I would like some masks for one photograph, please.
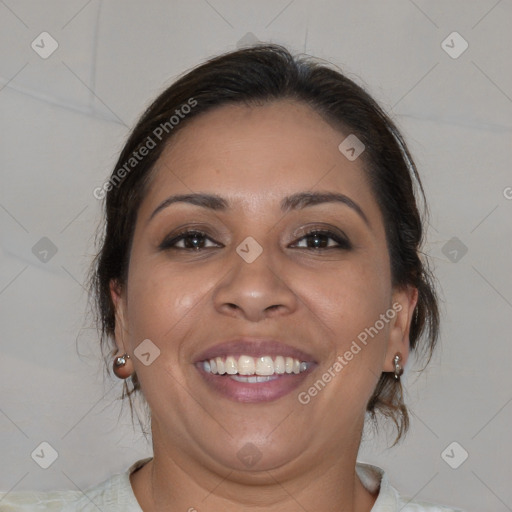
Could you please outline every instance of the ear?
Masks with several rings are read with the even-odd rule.
[[[418,298],[418,292],[417,288],[410,286],[398,289],[395,289],[392,296],[392,308],[396,315],[390,323],[390,328],[388,346],[383,369],[384,372],[394,372],[394,367],[393,360],[396,354],[400,353],[402,357],[401,366],[405,366],[409,356],[410,346],[409,332]]]
[[[115,309],[115,328],[114,335],[119,354],[125,354],[126,350],[127,331],[126,326],[126,304],[124,292],[121,286],[117,280],[112,279],[109,286],[110,288],[111,299]]]

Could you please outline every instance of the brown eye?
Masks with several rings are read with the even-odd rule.
[[[346,239],[330,231],[313,230],[302,237],[294,244],[295,247],[320,250],[327,249],[343,249],[347,250],[351,248],[350,242]],[[305,241],[305,245],[299,245],[300,241]]]
[[[183,232],[169,239],[164,240],[159,247],[161,250],[170,249],[185,250],[196,251],[213,247],[219,247],[219,245],[210,238],[203,232],[195,230]],[[213,245],[207,246],[207,241],[213,242]]]

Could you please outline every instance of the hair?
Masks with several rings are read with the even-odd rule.
[[[132,131],[120,155],[109,180],[103,187],[99,198],[104,199],[104,219],[99,250],[92,263],[89,276],[89,286],[102,349],[109,349],[105,361],[108,369],[116,352],[114,336],[115,310],[109,287],[112,280],[122,287],[126,285],[131,248],[138,209],[148,189],[156,163],[170,139],[194,118],[217,107],[235,104],[254,106],[280,100],[294,100],[308,105],[327,122],[342,132],[354,134],[364,143],[365,149],[361,156],[366,174],[384,220],[393,287],[415,287],[418,291],[418,299],[410,327],[410,349],[420,356],[428,356],[427,365],[431,358],[439,335],[439,313],[434,281],[427,258],[421,251],[424,235],[423,222],[417,204],[417,195],[422,197],[424,217],[428,214],[424,190],[414,162],[403,138],[393,121],[363,88],[324,62],[309,56],[292,56],[286,48],[273,44],[263,44],[223,54],[210,59],[182,75],[150,104]],[[376,426],[378,413],[393,421],[397,433],[393,446],[405,435],[409,426],[409,415],[403,400],[402,386],[392,373],[384,372],[365,408]],[[140,383],[134,372],[124,383],[121,399],[128,397],[133,420],[132,394],[140,390]],[[152,147],[143,158],[135,158],[143,147],[150,147],[149,140]]]

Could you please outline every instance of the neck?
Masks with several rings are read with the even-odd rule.
[[[189,455],[182,453],[174,447],[170,450],[157,441],[163,438],[153,437],[154,458],[130,477],[134,493],[144,512],[155,512],[174,510],[220,512],[233,512],[250,508],[252,512],[295,512],[299,510],[335,510],[339,512],[370,512],[376,499],[361,483],[355,471],[357,450],[340,450],[331,457],[310,465],[308,470],[294,473],[284,467],[249,474],[227,468],[222,471],[213,470],[191,459]]]

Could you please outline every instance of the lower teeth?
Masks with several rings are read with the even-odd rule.
[[[257,375],[249,376],[241,376],[237,374],[233,375],[229,375],[230,378],[234,380],[239,382],[250,383],[256,383],[267,382],[279,378],[279,376],[277,375],[265,376],[255,376]]]

